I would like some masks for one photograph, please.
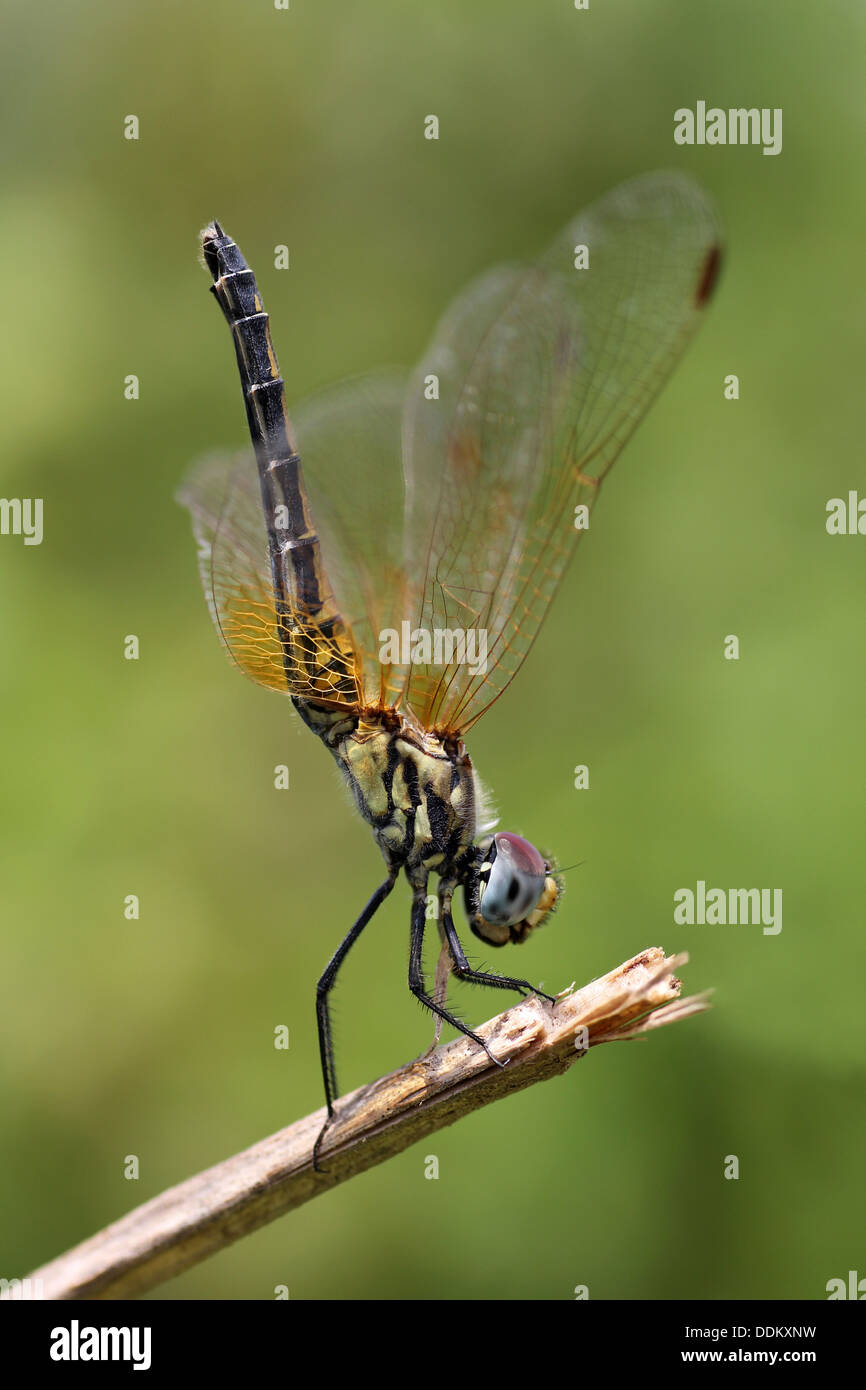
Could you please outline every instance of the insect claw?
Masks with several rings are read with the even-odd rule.
[[[335,1117],[332,1112],[326,1119],[314,1143],[312,1157],[312,1167],[314,1172],[318,1174],[324,1174],[328,1171],[321,1166],[319,1161],[320,1147],[325,1136]]]
[[[551,1004],[555,1006],[561,995],[552,996],[537,987],[533,987],[533,993],[538,997],[542,998]]]
[[[474,1038],[481,1046],[490,1060],[499,1068],[505,1067],[510,1059],[499,1060],[492,1052],[488,1045],[480,1038]]]

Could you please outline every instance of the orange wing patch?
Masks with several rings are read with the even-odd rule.
[[[358,704],[361,685],[361,664],[349,627],[341,620],[330,597],[315,616],[290,601],[281,612],[274,601],[267,544],[254,457],[247,453],[237,458],[210,457],[198,465],[179,491],[179,501],[190,510],[197,542],[200,574],[212,619],[233,662],[251,679],[264,687],[336,707],[354,707]]]

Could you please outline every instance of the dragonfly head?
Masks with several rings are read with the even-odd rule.
[[[522,943],[544,921],[557,904],[562,891],[562,882],[554,867],[530,842],[513,833],[499,832],[478,844],[478,867],[477,910],[469,913],[472,932],[490,944],[498,946],[511,942]]]

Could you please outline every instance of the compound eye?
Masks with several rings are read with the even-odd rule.
[[[495,835],[491,849],[489,873],[481,897],[480,908],[482,917],[490,924],[510,927],[518,924],[531,913],[538,903],[545,885],[548,866],[532,844],[514,833],[503,832]]]

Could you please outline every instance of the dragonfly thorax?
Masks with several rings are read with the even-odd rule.
[[[476,844],[483,793],[462,739],[425,729],[389,708],[350,714],[296,699],[297,711],[329,749],[343,772],[357,808],[369,825],[390,869],[403,869],[413,886],[423,887],[430,872],[440,877],[440,895],[449,900],[454,888],[462,887],[472,932],[493,946],[525,941],[555,906],[562,886],[552,867],[528,841],[507,831],[485,836]]]
[[[411,881],[418,882],[430,872],[451,878],[473,845],[476,832],[476,783],[471,761],[461,739],[424,729],[390,709],[346,713],[296,699],[295,705],[305,722],[324,742],[342,770],[357,809],[370,826],[389,867],[405,869]]]

